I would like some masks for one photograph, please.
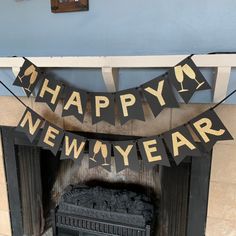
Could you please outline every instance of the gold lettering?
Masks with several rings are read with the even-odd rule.
[[[73,105],[76,106],[79,114],[83,114],[81,99],[80,93],[79,92],[73,91],[73,92],[67,102],[64,107],[64,110],[68,110],[72,104]]]
[[[96,110],[96,117],[100,117],[101,116],[100,112],[101,108],[105,108],[109,106],[109,102],[110,103],[108,98],[104,96],[95,96],[95,102],[96,106],[95,104]]]
[[[143,144],[145,151],[147,157],[149,162],[159,161],[163,159],[162,158],[161,155],[153,156],[152,154],[153,152],[157,152],[157,147],[152,145],[157,145],[157,142],[154,138],[153,140],[145,141],[144,140]]]
[[[54,147],[55,143],[54,144],[52,140],[49,139],[51,139],[55,140],[56,136],[57,135],[59,134],[59,130],[58,130],[51,126],[48,127],[48,128],[45,136],[43,142],[47,144],[52,147]]]
[[[46,78],[41,89],[39,96],[42,98],[44,97],[45,93],[46,92],[50,93],[52,95],[51,102],[53,104],[55,104],[56,101],[59,93],[61,89],[61,86],[57,85],[55,89],[51,89],[49,86],[48,88],[49,80],[47,79]]]
[[[74,159],[77,159],[79,156],[81,152],[82,151],[85,144],[85,142],[81,142],[78,148],[78,144],[77,139],[73,139],[73,140],[70,145],[69,141],[69,137],[67,136],[65,136],[65,155],[68,156],[69,156],[73,149],[74,153]]]
[[[35,133],[41,122],[40,118],[39,120],[38,118],[34,124],[33,125],[32,115],[30,111],[27,111],[20,125],[22,127],[24,127],[26,124],[27,122],[29,126],[29,131],[32,136]]]
[[[136,101],[136,100],[135,96],[132,94],[123,94],[125,95],[121,95],[120,97],[123,113],[123,114],[126,118],[128,115],[128,109],[127,109],[128,107],[134,105]]]
[[[216,136],[220,136],[224,134],[225,130],[223,129],[217,130],[211,129],[212,125],[212,123],[210,119],[206,118],[203,118],[193,123],[194,126],[198,132],[201,136],[205,143],[209,142],[210,141],[208,136],[205,134],[211,134]]]
[[[196,149],[196,147],[189,141],[179,132],[178,131],[173,133],[172,134],[173,151],[173,155],[175,156],[178,156],[179,154],[179,148],[182,146],[186,145],[189,149],[194,150],[192,149]]]
[[[149,87],[145,88],[145,92],[146,91],[155,96],[158,100],[161,106],[164,106],[166,104],[164,99],[162,95],[163,88],[164,84],[164,80],[162,80],[158,83],[158,87],[157,90],[152,89],[154,88]]]
[[[133,147],[133,145],[128,145],[126,149],[124,151],[120,146],[116,145],[114,147],[116,148],[118,152],[122,155],[124,163],[125,166],[129,166],[129,160],[128,156]]]

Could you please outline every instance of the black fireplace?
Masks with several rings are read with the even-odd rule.
[[[26,233],[26,229],[31,230],[32,225],[36,225],[41,233],[47,228],[53,226],[54,235],[69,235],[92,236],[105,235],[176,236],[200,236],[205,235],[205,228],[207,212],[209,182],[211,162],[211,153],[204,153],[199,157],[187,157],[178,167],[172,160],[172,167],[155,167],[152,171],[147,173],[142,168],[140,178],[141,180],[146,174],[147,184],[150,180],[150,174],[155,174],[154,181],[158,172],[158,178],[160,191],[156,195],[155,188],[156,181],[152,182],[153,189],[144,183],[141,187],[137,183],[113,182],[107,176],[105,182],[101,182],[96,179],[91,182],[84,182],[77,185],[68,186],[55,204],[50,201],[53,194],[52,188],[61,165],[66,163],[73,166],[68,160],[59,161],[59,156],[54,157],[50,151],[38,147],[27,139],[23,134],[15,132],[14,128],[8,127],[0,127],[1,131],[8,189],[10,212],[13,236],[32,235]],[[78,133],[91,138],[110,140],[122,140],[135,139],[140,137],[84,133]],[[126,200],[121,199],[120,204],[127,207],[114,207],[112,199],[117,200],[116,196],[126,196]],[[27,176],[41,179],[42,186],[37,186],[37,179],[32,179]],[[81,194],[86,194],[88,202],[81,200]],[[140,207],[130,207],[132,201]],[[106,195],[106,199],[97,198],[95,197]],[[94,195],[89,191],[98,192]],[[32,221],[29,228],[28,220]]]

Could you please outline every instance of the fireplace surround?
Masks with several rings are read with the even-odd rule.
[[[161,186],[160,202],[158,218],[158,223],[156,223],[156,230],[155,235],[162,236],[170,235],[191,236],[195,236],[204,235],[205,229],[207,210],[209,179],[211,163],[211,155],[207,153],[203,153],[202,157],[194,158],[188,157],[177,168],[172,161],[172,168],[164,167],[160,167],[155,170],[159,173]],[[6,174],[8,185],[8,191],[12,229],[12,235],[23,235],[23,229],[22,206],[20,194],[21,191],[19,183],[19,168],[17,162],[16,147],[23,147],[27,149],[31,149],[34,148],[34,142],[32,145],[22,133],[16,133],[12,127],[1,127]],[[92,133],[82,133],[86,136],[109,140],[126,140],[132,138],[139,138],[132,136],[110,135]],[[44,153],[50,151],[44,150]],[[123,235],[121,234],[113,234],[116,235]]]

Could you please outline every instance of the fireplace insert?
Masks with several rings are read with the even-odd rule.
[[[99,186],[91,187],[78,185],[80,186],[70,186],[63,195],[57,207],[52,212],[54,235],[64,236],[67,235],[106,235],[149,236],[153,234],[151,225],[154,223],[155,207],[151,197],[143,193],[133,191],[126,189],[112,189]]]

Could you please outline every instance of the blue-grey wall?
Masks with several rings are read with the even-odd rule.
[[[0,56],[61,56],[102,55],[142,55],[207,53],[214,51],[236,51],[236,2],[232,0],[201,0],[195,1],[177,0],[173,1],[167,0],[90,0],[90,8],[88,12],[83,12],[56,14],[50,12],[50,0],[27,0],[19,2],[12,0],[1,1],[0,12]],[[89,70],[67,71],[53,71],[57,76],[76,86],[95,91],[106,91],[100,71],[96,70]],[[136,86],[158,75],[160,71],[154,70],[120,70],[120,80],[119,89]],[[212,98],[211,91],[203,91],[194,96],[191,102],[210,102]],[[0,79],[11,85],[13,78],[12,73],[8,70],[0,70]],[[236,87],[236,79],[233,73],[230,83],[229,91]],[[212,71],[203,71],[210,83],[213,82]],[[0,88],[0,95],[7,95],[7,92]],[[22,94],[20,89],[14,88],[15,93]],[[230,102],[236,102],[236,98],[232,98]]]

